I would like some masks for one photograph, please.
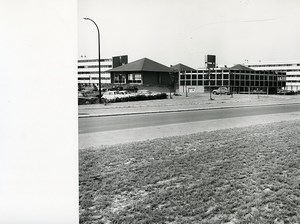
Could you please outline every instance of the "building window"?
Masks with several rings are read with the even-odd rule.
[[[193,80],[192,81],[192,86],[196,86],[197,84],[197,82]]]
[[[180,79],[185,79],[185,75],[181,74],[183,75],[180,75]]]
[[[199,83],[197,84],[202,86],[203,85],[203,81],[201,80],[200,80],[197,82]]]
[[[198,79],[203,79],[203,75],[198,75]]]
[[[224,75],[224,79],[228,79],[228,74],[224,74],[223,77]]]
[[[186,83],[186,85],[191,85],[191,81],[187,80]]]
[[[211,80],[210,83],[211,86],[215,86],[215,80]]]
[[[223,86],[228,86],[228,80],[223,80]]]
[[[186,75],[186,79],[191,79],[191,75]]]
[[[142,83],[142,75],[140,74],[128,74],[128,82],[131,83]]]
[[[126,82],[126,78],[125,74],[115,74],[114,77],[114,83],[125,84]]]
[[[217,79],[222,79],[222,74],[218,73],[220,74],[217,74]]]
[[[197,79],[197,75],[192,75],[192,79]]]

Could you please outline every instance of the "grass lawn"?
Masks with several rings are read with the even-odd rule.
[[[226,223],[230,224],[239,223],[275,223],[279,224],[290,223],[300,223],[300,120],[294,121],[208,132],[178,137],[165,138],[136,143],[79,150],[80,223]]]

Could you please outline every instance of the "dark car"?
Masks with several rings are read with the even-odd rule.
[[[78,103],[79,105],[88,104],[95,104],[97,102],[98,98],[99,97],[94,96],[90,96],[84,93],[80,93],[79,91],[78,96]]]
[[[293,95],[296,93],[292,90],[283,90],[281,89],[277,91],[277,94],[280,95]]]

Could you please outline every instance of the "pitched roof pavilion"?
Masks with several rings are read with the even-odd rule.
[[[114,68],[107,71],[108,72],[123,72],[142,71],[161,72],[171,72],[172,70],[172,69],[166,66],[154,61],[147,58],[142,58],[142,59],[134,61],[130,63]]]

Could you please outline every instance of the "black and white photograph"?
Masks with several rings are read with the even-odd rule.
[[[299,143],[300,123],[300,59],[299,46],[300,30],[299,1],[210,1],[206,0],[172,1],[93,1],[79,0],[78,19],[78,78],[79,154],[79,207],[80,223],[258,223],[300,223],[300,147]]]
[[[300,0],[103,0],[29,0],[21,1],[13,0],[4,2],[0,10],[2,17],[0,21],[1,77],[1,98],[0,193],[0,223],[7,224],[138,224],[142,223],[181,224],[300,224],[300,12]]]

